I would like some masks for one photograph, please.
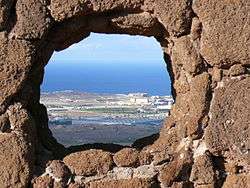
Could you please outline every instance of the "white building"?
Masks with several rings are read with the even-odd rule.
[[[144,97],[148,97],[148,94],[146,93],[129,93],[128,96],[131,97],[137,97],[135,98],[140,97],[138,98]]]
[[[130,103],[133,104],[142,105],[146,105],[150,103],[149,99],[147,98],[140,98],[132,97],[134,98],[130,98]]]
[[[158,105],[156,108],[159,110],[171,110],[172,106],[172,104],[168,105]]]

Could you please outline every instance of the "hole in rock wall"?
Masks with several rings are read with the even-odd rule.
[[[170,82],[160,45],[154,38],[123,35],[114,35],[96,34],[92,33],[89,37],[61,52],[54,53],[49,63],[46,67],[44,82],[42,86],[41,103],[45,104],[47,108],[49,117],[49,126],[55,138],[62,144],[66,146],[87,144],[90,143],[112,143],[124,145],[131,145],[135,140],[158,133],[173,103]]]

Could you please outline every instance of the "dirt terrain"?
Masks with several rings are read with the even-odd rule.
[[[53,125],[49,127],[57,141],[67,147],[77,145],[89,144],[98,143],[113,143],[115,144],[131,146],[137,139],[149,136],[153,134],[159,133],[161,126],[154,126],[144,125],[146,126],[141,125],[137,126],[119,125],[81,125],[75,125],[71,126],[65,125]]]

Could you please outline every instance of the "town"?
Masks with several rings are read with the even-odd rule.
[[[47,107],[49,119],[49,125],[55,137],[66,146],[80,144],[100,142],[109,142],[122,144],[126,143],[130,144],[135,140],[141,137],[148,136],[159,131],[164,120],[168,116],[174,101],[171,96],[150,96],[145,93],[113,94],[98,94],[73,91],[70,90],[66,91],[61,91],[46,93],[42,93],[41,98],[41,102]],[[110,135],[105,135],[105,131]]]

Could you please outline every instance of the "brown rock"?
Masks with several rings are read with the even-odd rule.
[[[190,177],[190,181],[194,182],[195,186],[201,185],[214,184],[215,182],[215,173],[213,168],[213,164],[210,158],[206,154],[201,156],[200,156],[195,159],[194,164],[192,167],[192,169]]]
[[[53,188],[68,188],[67,183],[66,182],[58,181],[54,181]]]
[[[82,7],[80,1],[75,0],[71,1],[67,0],[62,1],[56,0],[51,0],[51,6],[50,4],[51,13],[53,17],[56,21],[61,21],[64,19],[70,18],[75,15],[76,17],[82,11],[87,13],[91,11],[92,4],[87,4],[87,3],[82,5]]]
[[[25,39],[40,39],[47,33],[50,26],[50,22],[51,22],[46,6],[45,1],[27,0],[18,0],[16,6],[16,10],[17,18],[15,26],[11,34],[14,37]]]
[[[187,129],[187,134],[191,136],[195,134],[199,134],[200,129],[199,125],[200,126],[204,116],[206,116],[207,111],[210,103],[210,94],[211,96],[210,89],[210,76],[206,73],[202,73],[204,74],[197,75],[192,81],[193,83],[191,88],[190,89],[191,92],[188,100],[189,100],[190,111],[188,116],[187,117],[188,124]]]
[[[178,94],[185,94],[190,91],[190,84],[188,83],[188,79],[186,75],[182,73],[181,73],[179,78],[177,78],[179,79],[175,81],[174,86],[175,89]]]
[[[229,175],[226,179],[222,187],[223,188],[239,188],[248,187],[250,184],[250,175],[244,174],[241,174],[237,175]]]
[[[141,151],[139,155],[139,159],[140,165],[148,165],[152,163],[153,159],[153,155],[150,153],[146,151]]]
[[[230,74],[229,72],[230,76],[238,76],[244,74],[246,72],[246,68],[239,64],[235,64],[237,65],[233,65],[229,70]]]
[[[182,152],[184,153],[179,153],[169,164],[165,164],[160,170],[159,173],[160,173],[158,178],[164,187],[172,186],[171,185],[178,180],[178,182],[183,181],[188,181],[189,175],[193,161],[192,162],[192,157],[190,152],[186,151]]]
[[[235,1],[233,0],[227,1],[229,0],[220,1],[212,0],[208,2],[205,0],[200,0],[193,3],[193,8],[202,23],[203,31],[201,35],[201,53],[208,63],[212,65],[227,66],[231,65],[235,62],[240,62],[243,64],[249,64],[249,42],[250,32],[249,34],[250,26],[250,22],[246,15],[250,10],[249,2],[244,0]],[[243,23],[243,26],[238,23]]]
[[[223,86],[216,89],[214,95],[213,103],[211,108],[211,112],[209,124],[205,132],[205,140],[210,152],[212,152],[217,155],[221,153],[232,159],[232,161],[236,161],[241,164],[249,164],[249,157],[246,151],[250,148],[249,141],[249,118],[250,110],[249,106],[250,102],[249,99],[250,89],[250,79],[249,77],[242,80],[228,80],[230,81],[223,80]]]
[[[203,68],[203,62],[201,58],[191,41],[191,38],[188,36],[183,36],[185,37],[181,37],[175,40],[175,43],[172,54],[173,61],[184,68],[188,73],[192,74],[196,74],[200,72]]]
[[[12,6],[13,6],[14,0],[0,0],[0,30],[5,29],[8,20],[11,15],[10,14]]]
[[[170,116],[168,120],[164,126],[166,126],[166,128],[163,128],[161,131],[160,137],[154,143],[154,144],[147,147],[145,149],[151,153],[154,157],[153,163],[154,165],[161,164],[165,163],[170,161],[170,158],[172,161],[172,156],[176,148],[179,144],[180,137],[179,136],[176,129],[172,128],[174,127],[176,122],[172,121],[174,119]]]
[[[198,18],[196,17],[195,16],[192,20],[191,35],[192,40],[195,41],[195,40],[200,39],[202,30],[202,24]]]
[[[212,73],[213,77],[213,81],[220,82],[222,78],[222,70],[216,67],[214,67]]]
[[[174,36],[179,36],[183,35],[189,31],[192,23],[192,15],[191,2],[186,0],[175,1],[173,0],[155,0],[153,1],[154,7],[154,11],[158,18],[159,19],[160,19],[162,24],[166,27],[169,33]],[[149,4],[149,6],[151,6],[152,7],[153,6]]]
[[[144,13],[136,14],[131,14],[119,17],[115,17],[111,19],[112,24],[111,22],[112,27],[116,29],[117,31],[126,32],[127,30],[131,31],[127,34],[138,34],[146,36],[160,36],[162,35],[163,27],[159,24],[158,20],[149,13],[145,12]],[[140,28],[136,30],[135,28]]]
[[[125,148],[121,150],[115,154],[113,158],[115,163],[118,167],[134,167],[138,165],[139,163],[139,151],[135,150],[137,149],[129,148]]]
[[[35,136],[33,128],[34,125],[28,114],[19,104],[14,104],[16,105],[11,106],[8,111],[8,115],[10,119],[10,123],[12,127],[12,131],[9,133],[0,133],[0,141],[1,145],[0,150],[1,155],[0,156],[0,175],[1,173],[0,182],[0,187],[27,187],[31,178],[33,169],[34,159],[34,140]]]
[[[191,183],[187,182],[174,182],[171,187],[172,188],[193,188],[193,185]]]
[[[146,179],[134,178],[133,179],[125,180],[118,180],[102,181],[98,181],[92,182],[86,187],[93,188],[118,188],[116,187],[123,188],[154,188],[158,187],[156,182],[150,179]]]
[[[66,184],[68,181],[71,175],[71,173],[67,166],[61,161],[57,160],[53,160],[47,168],[48,171],[49,169],[50,174],[53,174],[53,177],[57,179],[59,179],[62,184],[66,185]]]
[[[53,188],[53,182],[54,182],[52,178],[50,176],[46,175],[47,176],[41,176],[37,178],[34,179],[33,182],[34,180],[33,184],[33,188]]]
[[[236,174],[238,173],[237,168],[237,166],[233,163],[225,163],[224,166],[225,166],[225,170],[229,175]]]
[[[79,1],[73,0],[74,1],[62,0],[64,1],[56,0],[52,0],[51,3],[50,8],[53,16],[55,20],[60,21],[73,17],[73,16],[86,15],[105,12],[106,11],[120,11],[118,10],[140,9],[140,8],[142,4],[142,0],[137,0],[127,1],[119,0],[114,2],[107,0],[100,1],[96,0],[89,0],[91,1],[83,0]]]
[[[26,78],[27,78],[28,72],[31,66],[31,46],[28,42],[24,41],[12,40],[8,40],[5,38],[5,34],[1,35],[0,36],[0,72],[1,78],[6,78],[4,79],[0,79],[0,88],[1,92],[0,99],[0,105],[4,104],[8,100],[12,97],[14,93],[17,93],[20,89]]]
[[[213,185],[215,184],[209,184],[205,185],[198,185],[195,187],[200,188],[215,188],[217,187]]]
[[[82,19],[78,19],[74,21],[76,22],[70,23],[71,22],[66,22],[52,29],[49,33],[50,39],[51,37],[51,42],[54,47],[56,51],[60,51],[65,49],[69,47],[71,45],[75,43],[79,42],[90,35],[90,32],[88,31],[83,32],[84,28],[86,28],[87,24],[87,21]],[[60,35],[56,34],[60,31]]]
[[[104,174],[108,172],[113,166],[113,162],[111,154],[109,152],[105,152],[101,150],[96,150],[92,149],[94,150],[89,150],[81,152],[73,153],[67,156],[63,159],[64,163],[68,166],[72,173],[82,176],[87,176],[99,174]]]
[[[7,114],[4,114],[0,116],[0,132],[3,132],[10,131],[10,125],[9,120]]]
[[[161,151],[156,153],[154,153],[154,157],[153,164],[155,165],[159,165],[170,162],[171,160],[172,162],[172,157],[169,153],[169,151],[165,150]]]
[[[76,183],[73,183],[69,184],[68,188],[85,188],[80,185]]]
[[[29,183],[32,174],[32,164],[34,159],[34,155],[28,145],[29,144],[25,139],[23,136],[18,136],[12,133],[6,133],[8,134],[1,133],[0,136],[0,143],[2,143],[2,147],[0,149],[0,164],[1,162],[0,171],[1,176],[0,179],[0,187],[26,187]]]
[[[210,103],[209,103],[211,95],[210,90],[210,77],[207,73],[203,73],[191,78],[187,78],[189,81],[189,91],[184,94],[182,93],[178,95],[174,106],[172,110],[172,114],[177,121],[174,124],[176,128],[176,133],[180,139],[190,136],[194,138],[199,137],[202,133],[202,127],[206,127],[202,124],[203,118],[207,115]]]

